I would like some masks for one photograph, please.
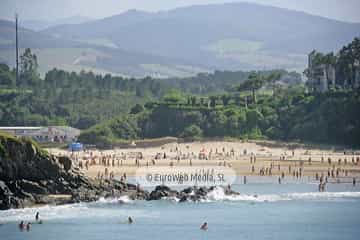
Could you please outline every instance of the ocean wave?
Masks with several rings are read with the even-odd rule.
[[[259,195],[255,194],[251,195],[250,194],[230,195],[226,195],[223,188],[219,187],[208,193],[205,202],[220,201],[240,201],[263,202],[274,202],[281,201],[302,200],[323,201],[340,200],[344,200],[354,198],[360,198],[360,192],[314,192],[298,193],[276,194],[263,194]]]
[[[118,198],[103,198],[103,197],[99,199],[99,200],[94,203],[96,204],[124,204],[131,203],[134,201],[132,200],[127,196],[122,196]]]
[[[97,219],[102,218],[125,219],[129,216],[137,216],[146,217],[146,215],[143,211],[138,209],[120,208],[115,211],[114,210],[117,206],[121,206],[120,202],[126,204],[135,202],[126,196],[119,197],[121,198],[107,199],[102,198],[95,202],[89,203],[81,203],[62,205],[55,206],[49,205],[39,207],[18,209],[13,209],[2,211],[0,211],[0,223],[25,221],[26,222],[35,222],[35,215],[38,211],[40,213],[40,217],[44,222],[56,220],[81,219]]]
[[[142,209],[147,207],[146,202],[140,209],[131,207],[120,208],[114,212],[114,207],[122,205],[118,203],[125,203],[131,205],[136,202],[123,195],[123,197],[111,199],[101,199],[93,203],[81,203],[56,206],[50,206],[50,205],[32,208],[14,209],[4,211],[0,211],[0,223],[26,221],[34,222],[36,212],[40,212],[40,216],[42,220],[47,221],[53,220],[90,218],[97,219],[102,217],[105,218],[124,219],[128,216],[143,217],[153,217],[153,213],[148,216],[147,209]],[[269,202],[292,201],[358,201],[360,198],[360,192],[312,192],[296,193],[274,194],[253,194],[225,195],[224,188],[218,187],[207,194],[206,199],[201,202],[221,202],[225,201],[240,202]],[[178,202],[180,199],[173,198],[169,198],[166,200]],[[136,201],[141,205],[142,205],[141,201]]]
[[[10,222],[13,221],[29,221],[31,222],[35,220],[35,216],[36,212],[40,212],[40,217],[45,220],[52,219],[64,219],[86,214],[89,209],[86,203],[78,203],[77,204],[73,204],[54,206],[47,205],[39,207],[30,208],[16,209],[12,209],[4,211],[0,211],[0,218]]]

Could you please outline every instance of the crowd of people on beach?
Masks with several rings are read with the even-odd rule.
[[[284,180],[286,176],[296,179],[302,179],[305,175],[309,177],[310,175],[317,181],[319,181],[319,191],[324,191],[326,185],[329,181],[339,183],[345,181],[349,182],[352,177],[352,183],[356,185],[356,178],[349,169],[353,166],[360,166],[360,158],[358,154],[345,152],[342,157],[339,153],[334,160],[335,156],[328,156],[325,163],[326,156],[311,155],[311,151],[307,150],[301,153],[293,148],[290,152],[285,150],[279,157],[273,156],[273,153],[256,153],[248,151],[248,149],[235,150],[234,148],[214,148],[206,149],[204,146],[200,151],[196,152],[192,151],[190,145],[186,145],[184,150],[184,147],[173,146],[167,149],[163,146],[160,151],[153,155],[145,157],[143,151],[128,151],[123,152],[115,151],[112,153],[93,150],[84,150],[84,152],[72,152],[68,155],[80,169],[87,170],[93,166],[102,166],[103,168],[97,172],[96,178],[100,180],[119,178],[125,182],[127,177],[125,172],[119,175],[117,170],[117,176],[115,176],[114,168],[129,167],[147,167],[159,165],[164,166],[163,160],[167,160],[168,166],[173,167],[180,164],[184,165],[193,166],[197,160],[212,161],[211,164],[231,168],[234,161],[249,161],[250,169],[249,174],[257,176],[278,176],[278,183],[281,184]],[[328,165],[328,171],[323,171],[325,165]],[[320,165],[322,170],[317,171],[316,167]],[[247,183],[245,175],[243,183]],[[313,166],[316,170],[309,170]]]

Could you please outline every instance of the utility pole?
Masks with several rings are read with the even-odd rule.
[[[19,66],[18,57],[18,15],[16,12],[15,16],[16,24],[16,84],[19,84],[19,73],[18,64]]]

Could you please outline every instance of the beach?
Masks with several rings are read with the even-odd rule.
[[[310,147],[306,145],[268,141],[253,141],[249,142],[239,141],[202,141],[188,143],[170,143],[159,146],[142,148],[134,146],[127,148],[120,148],[109,150],[90,149],[79,152],[71,152],[67,150],[55,149],[48,149],[52,154],[69,156],[75,165],[80,167],[81,171],[91,178],[108,177],[121,178],[121,176],[134,176],[139,168],[156,166],[177,168],[175,167],[194,166],[200,167],[219,166],[230,168],[235,171],[237,176],[280,176],[284,179],[318,179],[322,176],[328,181],[339,182],[351,182],[360,176],[360,154],[358,150],[335,147]]]

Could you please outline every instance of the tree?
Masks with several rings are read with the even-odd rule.
[[[180,92],[176,90],[172,90],[167,93],[169,94],[166,94],[163,98],[164,101],[168,103],[179,103],[183,101],[184,99],[184,97],[181,92]]]
[[[252,91],[252,95],[253,101],[256,105],[256,91],[262,87],[264,83],[264,78],[259,74],[255,72],[253,72],[249,75],[248,80],[247,80],[241,84],[240,85],[238,89],[240,91]]]
[[[242,98],[241,98],[240,94],[237,94],[233,96],[234,101],[236,105],[236,106],[240,106],[241,102],[242,102]]]
[[[37,71],[38,67],[37,57],[34,53],[33,55],[30,48],[27,48],[24,53],[24,54],[20,56],[20,83],[17,84],[20,85],[28,85],[32,86],[36,85],[36,84],[40,78],[40,77]]]
[[[218,98],[217,96],[211,96],[209,97],[210,101],[210,107],[214,108],[216,106],[216,102]]]
[[[195,106],[197,102],[197,100],[196,96],[192,96],[190,99],[192,107],[193,106]]]
[[[131,107],[130,114],[137,114],[144,111],[144,107],[142,105],[138,104],[136,104],[132,109]]]
[[[5,64],[1,64],[0,62],[0,85],[5,85],[10,86],[10,87],[14,85],[15,81],[15,77],[13,73],[14,72],[11,72],[9,67]]]
[[[231,99],[231,97],[229,95],[225,94],[221,96],[221,100],[222,100],[224,106],[227,106],[229,103]]]
[[[189,137],[194,138],[198,138],[202,136],[203,132],[199,126],[192,124],[194,125],[191,125],[187,127],[186,127],[181,135],[182,137],[187,138]]]

